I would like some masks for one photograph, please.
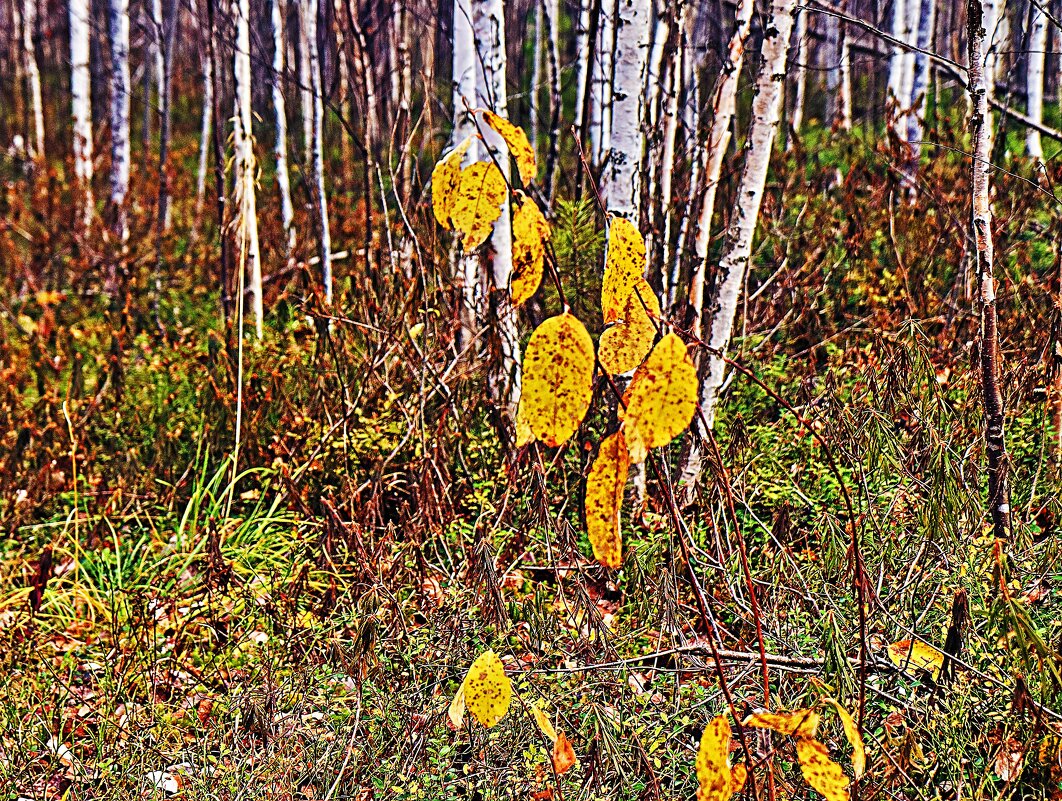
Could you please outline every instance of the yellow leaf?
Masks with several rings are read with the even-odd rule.
[[[602,366],[607,372],[614,375],[631,371],[637,368],[651,349],[656,333],[655,321],[660,317],[659,301],[646,280],[639,275],[625,305],[622,320],[604,332],[600,338],[598,356]]]
[[[731,795],[740,791],[743,787],[747,778],[747,769],[743,763],[738,763],[731,768],[731,780],[730,789]]]
[[[622,432],[617,432],[604,440],[588,475],[585,496],[585,513],[588,536],[596,559],[604,566],[618,569],[622,564],[622,541],[620,527],[620,513],[629,467],[629,456]]]
[[[792,711],[782,711],[774,712],[762,711],[751,714],[743,721],[741,725],[757,728],[766,728],[785,735],[810,737],[815,735],[820,719],[820,715],[812,709],[799,709]]]
[[[806,737],[796,739],[796,750],[802,773],[806,782],[829,801],[848,801],[849,797],[848,786],[849,782],[839,765],[830,758],[828,751],[822,743]]]
[[[632,222],[622,217],[612,217],[609,223],[608,242],[603,280],[601,304],[604,323],[608,324],[616,321],[623,312],[629,295],[635,286],[637,278],[644,277],[646,265],[646,250],[643,236]]]
[[[732,793],[732,774],[728,763],[731,728],[725,716],[716,716],[706,727],[701,739],[696,760],[696,772],[698,783],[697,801],[728,801]]]
[[[450,216],[454,229],[463,233],[462,246],[465,252],[470,252],[485,242],[492,230],[493,225],[501,215],[502,205],[505,201],[507,190],[504,178],[495,164],[491,162],[476,162],[462,170],[460,183]]]
[[[537,172],[535,153],[523,129],[488,110],[482,110],[484,121],[504,139],[509,150],[517,165],[522,185],[526,186],[535,179]]]
[[[890,660],[898,667],[912,672],[922,670],[929,672],[934,680],[937,679],[944,661],[944,654],[935,648],[920,641],[914,641],[907,639],[890,644],[887,649]]]
[[[552,755],[553,764],[555,770],[558,775],[563,775],[577,763],[577,759],[572,745],[564,733],[560,731],[555,740]]]
[[[519,306],[532,297],[539,287],[542,278],[546,242],[550,236],[550,228],[536,203],[530,198],[519,194],[519,205],[513,214],[512,223],[512,249],[513,271],[510,287],[511,300],[514,306]]]
[[[472,137],[468,137],[437,163],[432,173],[432,205],[435,216],[441,226],[448,229],[453,229],[451,216],[459,187],[461,183],[461,162],[472,141]]]
[[[490,728],[497,724],[506,714],[512,697],[511,683],[498,656],[492,651],[487,651],[479,656],[470,667],[464,682],[464,692],[467,709],[483,726]]]
[[[643,463],[650,448],[666,445],[689,425],[697,406],[698,384],[696,370],[681,339],[673,333],[665,336],[657,343],[646,360],[636,371],[627,393],[627,406],[624,418],[624,430],[632,464]]]
[[[856,722],[850,713],[835,699],[826,696],[825,700],[832,705],[837,712],[840,719],[846,736],[853,749],[852,759],[854,775],[857,780],[864,774],[866,763],[866,754],[864,742]]]
[[[552,742],[556,742],[558,735],[549,718],[539,706],[534,706],[530,708],[536,723],[545,736]]]
[[[577,430],[587,411],[591,400],[594,359],[593,343],[583,324],[568,312],[543,321],[531,336],[523,360],[524,377],[520,403],[524,418],[535,437],[547,445],[554,447],[564,442]]]
[[[522,394],[518,403],[515,423],[516,437],[515,443],[518,448],[526,445],[533,441],[535,437],[526,418],[524,411],[524,406]]]
[[[449,720],[456,730],[462,727],[466,707],[465,694],[465,682],[463,681],[449,706],[448,713]]]

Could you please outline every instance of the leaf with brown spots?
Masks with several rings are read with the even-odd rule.
[[[856,722],[850,713],[836,700],[826,696],[825,701],[833,706],[841,720],[844,732],[853,749],[852,761],[854,775],[857,780],[864,775],[866,764],[866,752],[864,742]]]
[[[588,536],[595,558],[605,567],[618,568],[622,566],[622,540],[620,526],[620,514],[629,468],[629,456],[622,432],[618,432],[603,440],[587,478],[585,497],[585,514]]]
[[[459,188],[461,183],[461,162],[472,141],[472,137],[468,137],[435,165],[432,174],[431,182],[432,188],[432,206],[434,214],[439,224],[448,229],[453,229],[451,217]]]
[[[552,448],[568,440],[578,428],[588,410],[592,394],[594,355],[593,343],[583,324],[568,312],[546,320],[535,331],[528,342],[523,361],[523,386],[519,404],[523,418],[536,438]]]
[[[697,801],[728,801],[732,794],[732,772],[728,764],[731,730],[728,720],[723,716],[716,716],[706,727],[701,738],[695,764],[698,783]]]
[[[484,109],[482,113],[484,121],[504,139],[508,148],[517,165],[521,181],[525,187],[535,179],[537,171],[535,152],[523,129],[492,112]]]
[[[537,204],[530,198],[517,192],[517,207],[513,214],[512,227],[512,249],[513,271],[510,283],[510,294],[513,305],[518,306],[530,299],[537,290],[542,280],[546,241],[550,238],[550,229]]]
[[[490,728],[497,724],[507,713],[512,695],[511,683],[498,656],[491,649],[480,655],[472,664],[464,681],[464,689],[465,703],[468,710],[484,727]]]
[[[493,162],[475,162],[461,171],[461,179],[450,216],[454,228],[463,234],[462,247],[466,254],[483,244],[492,232],[494,223],[500,218],[503,204],[506,200],[507,189],[504,177]]]
[[[822,743],[807,737],[800,737],[795,740],[797,755],[803,776],[806,782],[829,801],[848,801],[849,797],[848,785],[849,781],[838,764],[830,758],[828,750]]]
[[[628,297],[634,288],[638,278],[644,278],[646,266],[646,250],[643,236],[632,222],[622,217],[612,217],[609,222],[605,267],[602,283],[601,298],[603,321],[607,324],[615,322],[623,314]]]
[[[820,721],[820,715],[812,709],[800,709],[792,711],[779,711],[775,712],[761,711],[748,715],[741,725],[757,728],[766,728],[785,735],[811,737],[815,735]]]
[[[626,394],[627,406],[624,416],[624,431],[632,465],[645,461],[649,448],[665,446],[689,425],[697,406],[698,383],[696,370],[681,339],[673,333],[665,336],[657,343],[646,360],[636,371]]]
[[[637,368],[650,351],[657,332],[655,321],[659,319],[661,313],[658,299],[645,279],[639,275],[627,299],[621,320],[602,334],[599,344],[598,357],[603,368],[609,373],[614,375],[628,372]]]

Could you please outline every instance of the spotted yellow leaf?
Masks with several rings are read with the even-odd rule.
[[[827,748],[821,743],[808,737],[800,737],[795,741],[797,754],[803,776],[806,782],[829,801],[848,801],[849,797],[848,785],[849,781],[840,766],[830,758]]]
[[[498,656],[494,652],[489,650],[480,655],[470,667],[463,684],[466,707],[470,714],[485,727],[490,728],[497,724],[507,713],[512,695],[511,683]]]
[[[812,709],[800,709],[792,711],[760,711],[747,716],[742,725],[755,728],[766,728],[785,735],[811,737],[815,735],[820,721],[820,715]]]
[[[854,775],[857,780],[864,775],[866,764],[866,754],[864,742],[857,724],[851,714],[835,699],[826,696],[825,700],[834,707],[841,721],[846,736],[853,749],[852,761]]]
[[[650,448],[665,446],[686,428],[692,419],[697,406],[698,384],[696,370],[681,339],[673,333],[665,336],[655,345],[648,357],[636,371],[626,394],[627,404],[624,416],[624,431],[632,465],[644,462]]]
[[[477,162],[461,170],[461,178],[450,217],[454,229],[463,233],[462,246],[465,252],[470,252],[485,242],[502,212],[502,205],[506,199],[507,188],[502,174],[493,162]]]
[[[554,447],[566,441],[578,428],[588,410],[591,398],[594,361],[593,343],[585,328],[577,318],[567,312],[545,320],[533,333],[528,343],[523,362],[524,373],[520,404],[524,418],[534,436],[548,446]]]
[[[513,214],[512,223],[512,249],[513,271],[510,286],[510,293],[513,305],[518,306],[530,299],[538,289],[542,279],[546,242],[550,236],[550,229],[537,204],[530,198],[519,193],[518,198],[518,205]]]
[[[890,660],[898,667],[912,673],[921,670],[929,672],[933,679],[937,679],[944,662],[944,654],[935,648],[920,641],[914,641],[907,639],[890,644],[887,649]]]
[[[735,777],[729,765],[729,749],[731,737],[731,730],[728,720],[723,716],[716,716],[706,727],[701,738],[695,764],[698,783],[697,801],[728,801],[734,791]],[[743,766],[740,774],[744,774]]]
[[[622,564],[622,541],[620,527],[620,514],[629,467],[629,457],[623,433],[617,432],[604,440],[588,475],[585,496],[585,513],[588,536],[595,557],[604,567],[619,568]]]
[[[731,778],[730,791],[732,795],[738,792],[743,788],[747,778],[747,769],[743,763],[737,763],[731,769]]]
[[[622,217],[611,217],[608,228],[608,240],[602,286],[601,304],[604,324],[614,323],[622,315],[629,295],[636,285],[636,279],[643,277],[646,267],[646,250],[643,236],[632,222]]]
[[[522,447],[534,441],[535,437],[527,420],[524,410],[524,403],[522,394],[517,407],[515,423],[515,428],[516,438],[515,443],[517,447]]]
[[[463,681],[451,702],[448,709],[448,718],[456,730],[462,727],[466,707],[465,694],[465,683]]]
[[[659,301],[646,280],[639,275],[635,280],[634,288],[628,296],[621,319],[602,334],[599,344],[598,357],[603,368],[609,373],[614,375],[631,371],[637,368],[651,349],[656,333],[655,321],[660,317]]]
[[[526,186],[535,179],[537,172],[535,152],[523,129],[509,121],[488,110],[482,111],[484,121],[504,139],[509,150],[516,163],[522,184]]]
[[[472,141],[472,137],[468,137],[437,163],[432,172],[432,205],[435,216],[440,225],[448,229],[453,229],[451,218],[459,187],[461,183],[461,162]]]

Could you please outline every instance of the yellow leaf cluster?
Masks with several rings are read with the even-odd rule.
[[[696,370],[684,344],[678,336],[672,333],[663,337],[652,350],[648,358],[636,371],[626,394],[627,403],[624,415],[624,430],[632,464],[644,462],[650,448],[665,446],[689,425],[697,406],[698,384]]]
[[[604,275],[602,281],[601,304],[604,324],[614,323],[624,312],[628,297],[636,285],[636,279],[644,277],[646,262],[646,251],[644,238],[632,222],[622,217],[612,217],[609,223],[608,240]]]
[[[622,431],[609,436],[601,443],[597,456],[587,478],[585,498],[585,513],[588,536],[595,557],[604,567],[619,568],[622,564],[622,540],[620,528],[620,514],[629,468],[629,456]]]
[[[534,150],[522,128],[488,110],[482,110],[483,120],[503,138],[512,156],[516,162],[522,185],[526,186],[534,180],[537,173],[536,159]]]
[[[899,668],[913,672],[917,670],[923,670],[929,672],[935,681],[938,677],[944,661],[944,654],[935,648],[920,641],[908,639],[896,642],[886,647],[890,660]]]
[[[512,223],[512,242],[513,272],[510,284],[510,293],[513,305],[518,306],[530,299],[537,290],[542,280],[546,241],[550,238],[550,228],[536,203],[530,198],[518,192],[518,205],[513,214]]]
[[[501,215],[502,205],[506,201],[507,187],[503,175],[493,162],[475,162],[461,171],[460,182],[450,216],[453,228],[463,234],[462,245],[465,252],[469,252],[480,246],[489,236],[495,223]]]
[[[461,184],[461,162],[472,141],[472,137],[468,137],[435,165],[432,174],[432,205],[434,214],[439,224],[448,229],[454,229],[451,217],[459,188]]]
[[[452,723],[459,728],[464,708],[485,727],[490,728],[497,724],[507,713],[512,697],[511,683],[499,658],[491,649],[478,656],[470,667],[458,693],[451,705],[449,715]],[[458,696],[463,699],[459,703]]]
[[[725,716],[716,716],[706,727],[701,739],[695,764],[698,783],[697,801],[728,801],[744,784],[747,774],[745,766],[740,764],[731,768],[729,764],[729,750],[731,738],[731,728]]]
[[[631,371],[637,368],[651,349],[656,333],[656,322],[661,316],[659,301],[646,280],[641,276],[637,276],[625,303],[622,319],[603,333],[600,340],[598,358],[603,368],[609,373],[614,375]]]
[[[570,313],[566,312],[543,322],[530,337],[523,359],[523,386],[518,409],[517,432],[518,442],[527,431],[548,446],[555,447],[569,439],[578,428],[588,410],[591,398],[594,361],[593,343],[583,324]]]

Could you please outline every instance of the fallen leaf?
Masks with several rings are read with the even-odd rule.
[[[890,660],[898,667],[912,673],[918,670],[928,671],[934,680],[937,680],[944,661],[944,654],[935,648],[920,641],[908,639],[896,642],[886,647]]]

